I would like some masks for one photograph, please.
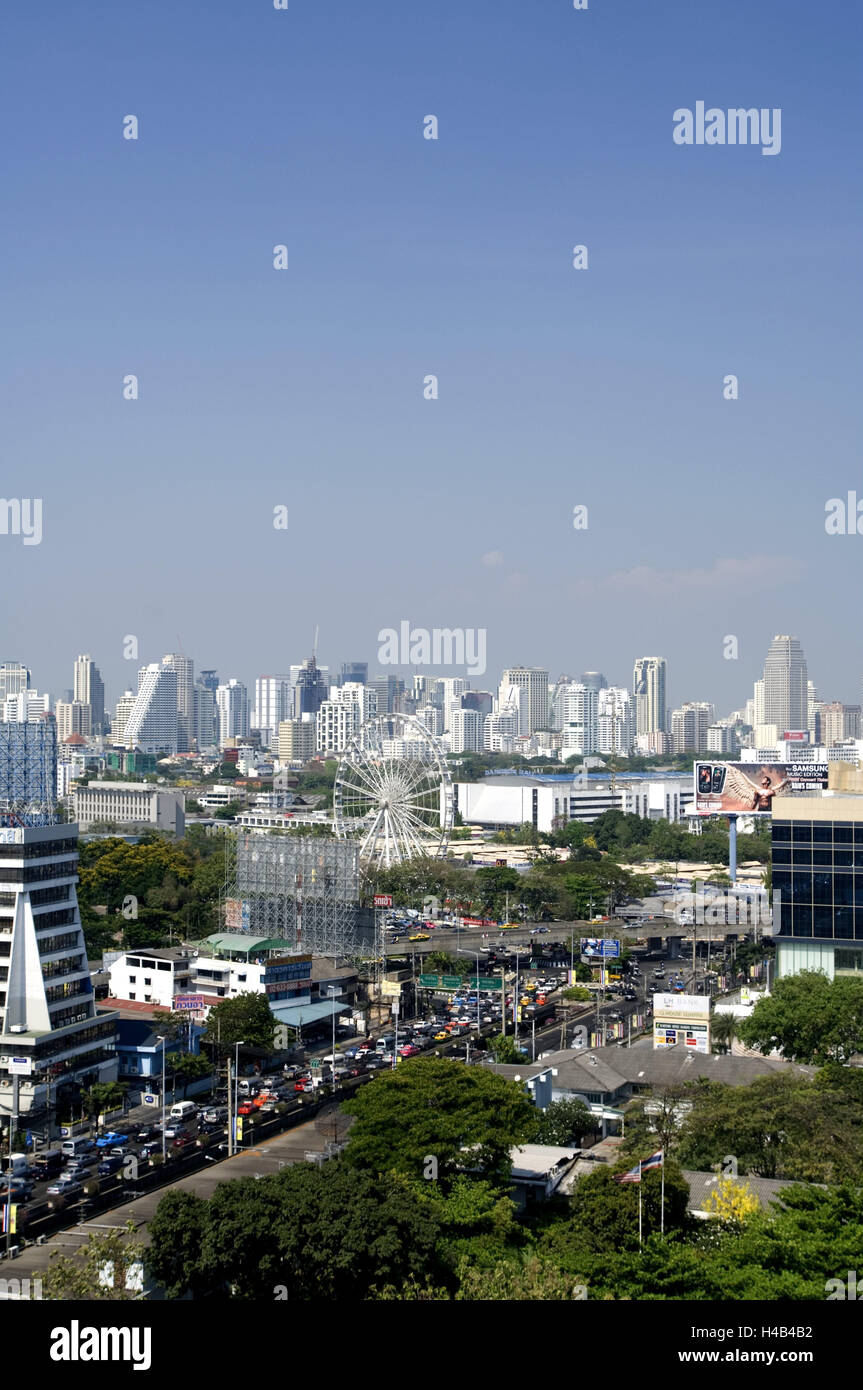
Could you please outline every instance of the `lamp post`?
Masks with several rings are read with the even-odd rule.
[[[336,1025],[335,1021],[336,1017],[334,1008],[335,998],[338,993],[338,986],[327,986],[327,995],[331,996],[332,1012],[332,1041],[331,1068],[333,1089],[335,1089],[335,1060],[336,1048],[335,1043]]]
[[[234,1109],[231,1118],[232,1132],[231,1137],[233,1146],[230,1152],[235,1152],[237,1147],[237,1140],[239,1097],[239,1047],[245,1044],[245,1040],[238,1040],[235,1044],[234,1095]]]
[[[165,1100],[166,1080],[165,1048],[166,1040],[165,1035],[156,1035],[162,1046],[161,1112],[162,1110],[161,1121],[162,1160],[164,1165],[166,1158],[166,1135],[165,1131],[166,1125]]]
[[[478,1036],[481,1032],[480,986],[479,981],[479,969],[480,951],[475,952],[467,948],[457,949],[457,953],[466,954],[473,954],[476,958],[476,982],[477,1004],[477,1019],[476,1021]]]

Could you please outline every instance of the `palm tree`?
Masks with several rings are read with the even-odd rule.
[[[731,1051],[733,1041],[736,1035],[737,1018],[731,1013],[715,1013],[711,1020],[711,1050],[716,1053],[726,1054]]]

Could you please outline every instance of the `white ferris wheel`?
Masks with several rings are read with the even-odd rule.
[[[451,777],[441,745],[419,720],[403,714],[387,714],[367,720],[359,729],[339,763],[334,786],[334,821],[337,838],[359,840],[360,858],[368,868],[386,868],[418,856],[440,857],[445,854],[453,821],[453,793]]]

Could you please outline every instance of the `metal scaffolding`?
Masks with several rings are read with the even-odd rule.
[[[4,824],[32,825],[48,825],[56,822],[57,788],[57,729],[53,718],[20,722],[0,722],[0,815]]]
[[[356,843],[315,836],[294,835],[264,836],[241,832],[226,837],[226,868],[224,910],[224,929],[284,940],[289,950],[307,950],[316,954],[361,959],[374,956],[374,932],[365,925],[365,914],[360,907],[359,851]]]

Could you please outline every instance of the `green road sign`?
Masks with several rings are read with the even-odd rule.
[[[431,988],[437,988],[439,981],[439,976],[435,974],[419,974],[419,982],[422,987]]]

